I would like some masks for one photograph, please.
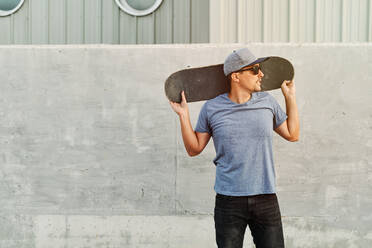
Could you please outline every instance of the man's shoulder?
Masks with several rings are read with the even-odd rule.
[[[274,96],[267,92],[256,92],[255,95],[256,93],[255,99],[257,100],[254,102],[260,106],[267,107],[271,107],[276,104],[275,103],[276,100],[275,100]]]
[[[254,93],[256,94],[257,98],[270,98],[271,96],[268,92],[264,91],[262,91]]]
[[[213,111],[213,110],[221,108],[225,103],[226,105],[226,93],[224,94],[222,94],[215,97],[206,101],[203,105],[202,109],[204,109],[204,111]]]
[[[267,92],[256,92],[256,98],[259,102],[263,102],[262,101],[271,103],[275,101],[275,100],[274,96]]]
[[[213,105],[225,102],[226,100],[226,93],[222,94],[221,94],[211,99],[207,100],[205,104],[209,105]]]

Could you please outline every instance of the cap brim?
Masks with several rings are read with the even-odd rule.
[[[256,64],[261,63],[270,58],[271,57],[261,57],[263,58],[259,58],[253,62],[249,64],[243,66],[242,68],[248,66]]]
[[[256,59],[254,62],[240,66],[240,68],[239,69],[229,73],[229,74],[225,75],[227,76],[232,73],[236,72],[240,70],[245,67],[260,63],[264,62],[264,61],[268,60],[273,56],[268,56],[270,57],[264,57]]]

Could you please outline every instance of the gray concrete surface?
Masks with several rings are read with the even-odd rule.
[[[0,248],[71,247],[156,247],[215,247],[213,212],[215,194],[213,190],[215,170],[212,160],[215,156],[212,140],[200,156],[189,158],[184,150],[177,116],[170,108],[163,89],[164,81],[169,74],[183,68],[221,63],[230,52],[243,44],[225,45],[202,44],[198,45],[96,46],[0,46],[0,200]],[[291,143],[274,134],[274,146],[278,196],[282,214],[286,247],[370,247],[372,240],[372,187],[372,50],[372,44],[329,44],[313,45],[281,44],[247,44],[257,56],[276,55],[292,60],[296,70],[295,80],[301,125],[300,142]],[[191,122],[195,125],[202,102],[190,104]],[[284,100],[279,89],[271,92],[285,109]],[[254,247],[247,228],[244,247]]]

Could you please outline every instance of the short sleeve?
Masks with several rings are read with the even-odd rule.
[[[287,116],[286,114],[281,107],[274,97],[272,97],[273,106],[274,114],[274,126],[273,124],[274,129],[275,129],[281,125],[287,118]]]
[[[205,133],[206,132],[210,134],[212,133],[211,130],[208,119],[207,110],[207,101],[202,107],[201,111],[200,111],[197,123],[195,130],[197,132]]]

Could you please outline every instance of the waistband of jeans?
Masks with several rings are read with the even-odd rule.
[[[223,198],[231,199],[248,198],[259,197],[263,197],[268,196],[268,197],[276,195],[276,193],[264,194],[253,195],[241,196],[235,196],[225,195],[217,193],[216,192],[216,197]]]

